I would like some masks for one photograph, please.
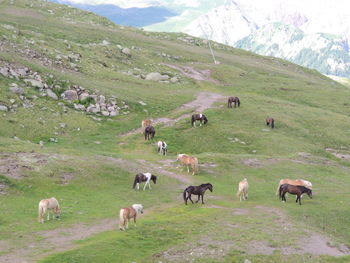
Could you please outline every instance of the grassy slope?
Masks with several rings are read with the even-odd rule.
[[[79,243],[80,248],[49,257],[44,262],[91,262],[114,261],[122,255],[126,262],[134,261],[151,262],[156,260],[156,254],[182,243],[192,233],[194,238],[207,235],[205,228],[216,238],[240,244],[225,257],[226,262],[240,261],[247,257],[257,262],[293,262],[293,257],[282,257],[278,252],[268,256],[246,256],[242,247],[255,240],[267,240],[271,246],[280,247],[276,242],[283,238],[275,234],[260,232],[261,228],[274,229],[269,223],[271,215],[260,218],[255,206],[280,207],[292,222],[328,233],[338,241],[350,245],[350,233],[345,222],[350,215],[346,205],[350,199],[347,188],[350,182],[346,162],[339,161],[326,151],[327,147],[338,149],[344,147],[349,150],[349,89],[317,73],[277,59],[257,56],[247,52],[221,46],[214,48],[221,65],[212,65],[210,55],[206,47],[187,44],[177,39],[179,35],[151,33],[116,26],[101,18],[70,8],[42,2],[16,1],[14,6],[3,0],[0,4],[0,24],[12,25],[14,29],[0,27],[1,33],[20,46],[28,39],[34,39],[37,44],[29,46],[52,59],[58,51],[64,54],[75,52],[81,54],[80,73],[43,66],[37,61],[27,59],[11,51],[0,54],[1,60],[26,65],[44,74],[53,74],[56,78],[69,80],[90,89],[95,89],[128,102],[132,113],[107,121],[97,122],[73,110],[58,115],[51,113],[61,110],[52,100],[41,98],[36,101],[36,106],[30,109],[21,109],[16,113],[0,117],[0,152],[35,151],[44,155],[58,154],[65,157],[54,159],[40,169],[26,172],[26,177],[20,180],[0,178],[8,185],[7,194],[1,196],[0,209],[5,212],[0,217],[0,238],[23,244],[19,236],[41,230],[47,230],[80,222],[93,222],[98,219],[115,217],[119,207],[142,201],[147,208],[155,207],[154,211],[140,220],[140,227],[125,233],[114,231],[102,233]],[[159,129],[157,136],[166,140],[170,146],[169,158],[175,158],[175,154],[184,152],[198,156],[201,163],[213,162],[218,166],[210,170],[203,167],[195,182],[212,182],[215,188],[213,195],[221,196],[222,200],[211,199],[211,203],[229,208],[242,207],[249,209],[251,215],[248,220],[243,216],[232,216],[231,212],[221,211],[222,215],[218,220],[215,209],[200,209],[195,206],[184,207],[180,201],[165,210],[161,205],[173,202],[181,190],[178,183],[165,177],[151,192],[137,193],[129,190],[133,175],[107,162],[94,158],[95,154],[158,161],[154,148],[137,134],[123,139],[115,136],[138,126],[141,119],[148,115],[144,109],[153,117],[169,115],[173,109],[192,99],[198,91],[210,91],[230,95],[238,95],[242,101],[241,109],[229,110],[225,107],[208,110],[209,123],[205,128],[191,129],[187,120],[180,121],[173,127]],[[216,85],[205,82],[198,83],[181,76],[181,84],[163,84],[146,81],[120,73],[136,67],[147,73],[154,71],[177,73],[160,64],[162,62],[212,69],[213,76],[224,85]],[[283,206],[274,198],[275,184],[281,177],[304,178],[314,182],[315,198],[311,201],[304,199],[304,207],[299,207],[290,202]],[[36,205],[39,199],[52,195],[58,197],[62,204],[62,221],[41,225],[36,223]],[[251,183],[250,200],[242,205],[231,199],[238,181],[246,176]],[[47,143],[42,150],[37,143],[52,137],[56,126],[62,122],[67,123],[67,129],[59,135],[57,144]],[[14,81],[0,77],[0,98],[2,103],[16,97],[8,92],[8,85]],[[234,229],[235,235],[226,236],[218,225],[227,223],[240,224],[239,230]],[[276,130],[265,132],[264,119],[268,114],[276,119]],[[135,46],[132,58],[125,58],[117,48],[117,44],[128,47]],[[335,262],[333,258],[304,256],[304,262]],[[247,158],[255,158],[261,163],[259,167],[251,167],[242,163]],[[61,184],[60,176],[68,173],[75,176],[68,184]],[[181,56],[179,60],[163,58],[158,52]],[[109,40],[110,46],[87,45]],[[307,152],[313,156],[308,159],[300,156],[299,152]],[[233,143],[231,138],[238,138],[247,144]],[[144,100],[148,106],[140,107],[138,100]],[[69,40],[70,50],[62,40]],[[55,15],[49,14],[48,9],[53,10]],[[41,125],[40,117],[47,122]],[[20,140],[11,139],[15,134]],[[296,239],[298,232],[291,235]],[[100,146],[93,142],[100,141]]]

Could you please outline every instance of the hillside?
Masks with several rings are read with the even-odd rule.
[[[213,42],[213,48],[219,64],[213,64],[206,41],[183,34],[150,32],[113,24],[109,20],[81,10],[44,1],[4,1],[0,3],[0,208],[0,262],[255,262],[295,262],[295,256],[303,262],[349,262],[350,231],[347,224],[348,220],[350,152],[350,118],[349,89],[319,73],[276,58],[262,56]],[[274,195],[280,178],[301,178],[313,182],[313,200],[304,195],[301,207],[289,196],[284,204]],[[37,218],[38,201],[54,196],[61,204],[61,218],[39,224]],[[142,202],[146,212],[137,218],[137,228],[131,223],[126,232],[118,231],[118,209]],[[197,185],[212,182],[214,190],[205,194],[205,204],[183,205],[182,192],[189,185]],[[199,173],[193,176],[180,169],[175,157],[182,152],[199,158]],[[157,184],[151,183],[152,190],[138,191],[131,189],[135,173],[150,172],[158,176]],[[152,117],[156,122],[155,140],[145,141],[140,129],[141,120]],[[238,182],[247,177],[250,185],[248,201],[239,202],[235,196]],[[191,129],[190,116],[193,112],[205,113],[209,120],[207,125]],[[169,147],[167,156],[159,156],[155,145],[158,140],[165,140]],[[227,109],[227,96],[239,96],[242,103],[239,108]],[[265,125],[266,116],[274,116],[276,128],[272,129]]]

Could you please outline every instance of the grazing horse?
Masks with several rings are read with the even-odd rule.
[[[167,145],[165,141],[158,141],[157,146],[159,154],[163,155],[165,156],[167,152]]]
[[[267,126],[271,125],[271,128],[274,128],[274,118],[270,117],[267,117],[266,120],[266,124]]]
[[[142,204],[133,204],[132,207],[124,208],[121,209],[119,214],[120,216],[119,225],[119,229],[125,231],[127,228],[128,230],[128,223],[132,217],[134,220],[135,228],[136,226],[136,218],[137,214],[143,213],[143,208]]]
[[[150,180],[152,180],[156,185],[157,176],[153,175],[150,173],[138,173],[135,177],[133,185],[133,189],[137,188],[137,190],[139,190],[139,186],[141,182],[146,182],[144,186],[143,190],[145,190],[147,185],[149,186],[149,189],[151,189],[150,184]]]
[[[301,206],[301,196],[303,193],[307,193],[310,198],[312,199],[312,190],[306,187],[297,185],[298,186],[286,184],[284,184],[280,186],[279,191],[279,198],[283,200],[282,201],[286,202],[286,198],[285,197],[286,193],[291,193],[289,194],[297,195],[296,201],[297,203],[299,199],[299,203]]]
[[[308,181],[300,179],[295,180],[285,179],[281,179],[279,182],[276,193],[276,195],[278,195],[280,187],[283,184],[296,185],[294,186],[300,185],[298,186],[303,186],[312,190],[312,183]]]
[[[155,132],[155,128],[152,126],[147,126],[145,129],[144,133],[145,137],[145,140],[149,140],[154,138]]]
[[[238,188],[237,197],[239,197],[240,201],[242,201],[242,196],[244,201],[245,200],[248,198],[248,190],[249,186],[248,181],[245,177],[239,184]]]
[[[237,104],[238,107],[240,107],[240,100],[239,98],[235,96],[232,96],[228,98],[228,108],[232,108],[232,104],[233,102],[235,109]]]
[[[181,165],[187,167],[188,172],[189,174],[189,166],[191,166],[192,170],[192,175],[194,175],[196,171],[198,174],[198,159],[195,157],[189,156],[185,154],[179,154],[177,158],[177,161],[180,161]]]
[[[49,199],[44,199],[39,202],[38,213],[38,219],[40,223],[44,223],[44,216],[47,211],[47,220],[49,220],[50,209],[51,210],[53,210],[53,212],[56,218],[59,218],[60,216],[60,207],[58,202],[56,198],[53,197]]]
[[[191,118],[192,127],[196,127],[196,122],[197,120],[200,121],[200,126],[202,126],[202,124],[203,120],[205,125],[208,121],[207,117],[203,114],[193,114]]]
[[[143,133],[146,127],[151,126],[153,121],[150,119],[144,119],[146,120],[142,120],[141,125],[142,133]]]
[[[191,199],[191,195],[193,194],[198,196],[198,200],[195,202],[198,203],[200,199],[201,196],[202,200],[202,204],[204,204],[203,197],[206,190],[208,189],[212,192],[213,191],[213,187],[212,184],[208,183],[206,184],[202,184],[199,186],[190,186],[185,189],[183,193],[183,198],[185,202],[185,205],[187,205],[187,200],[190,199],[190,200],[193,204],[193,200]]]

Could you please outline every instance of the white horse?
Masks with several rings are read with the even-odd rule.
[[[134,220],[135,228],[136,226],[136,218],[137,214],[143,213],[143,208],[142,204],[133,204],[132,207],[124,208],[121,209],[119,214],[120,216],[119,224],[119,228],[120,230],[124,230],[128,229],[128,223],[132,217]]]
[[[158,141],[157,146],[159,154],[166,156],[167,150],[167,145],[165,141]]]
[[[242,201],[242,196],[244,201],[245,200],[248,198],[248,190],[249,186],[248,181],[245,177],[239,184],[238,189],[238,191],[236,195],[240,198],[240,201]]]
[[[53,197],[49,199],[44,199],[39,202],[39,207],[38,211],[39,217],[39,221],[40,223],[44,223],[44,216],[47,211],[47,220],[49,220],[50,209],[51,211],[52,209],[54,214],[53,218],[59,218],[60,216],[60,207],[58,202],[56,198]]]

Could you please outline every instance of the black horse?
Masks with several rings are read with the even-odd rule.
[[[296,201],[297,203],[299,199],[299,203],[301,206],[301,196],[303,193],[307,193],[307,194],[312,200],[312,190],[306,187],[297,185],[284,184],[280,186],[279,191],[279,196],[282,201],[286,201],[285,195],[288,193],[295,195],[297,195]]]
[[[202,184],[199,186],[190,186],[185,189],[183,193],[183,197],[186,205],[187,205],[187,200],[190,199],[193,204],[193,202],[191,198],[191,194],[198,195],[198,200],[195,202],[198,203],[200,199],[201,196],[202,200],[202,204],[204,204],[203,197],[206,190],[208,189],[212,192],[213,191],[213,187],[212,184],[208,183],[206,184]]]
[[[138,173],[135,177],[133,185],[133,189],[137,188],[137,190],[139,190],[139,186],[141,182],[146,182],[143,189],[144,191],[148,183],[149,188],[151,189],[149,181],[152,180],[155,185],[158,177],[154,175],[149,173]]]
[[[145,140],[149,140],[154,138],[155,134],[155,128],[152,126],[147,126],[145,129],[144,133],[145,137]]]
[[[267,126],[271,125],[271,128],[274,128],[274,118],[270,117],[267,117],[266,120],[266,124]]]
[[[203,120],[205,125],[208,121],[207,117],[203,114],[193,114],[191,118],[192,127],[196,127],[196,122],[197,120],[200,121],[200,126],[202,126],[202,124]]]
[[[234,107],[236,108],[236,104],[239,108],[240,106],[240,100],[239,98],[235,96],[232,96],[228,98],[228,108],[232,108],[232,103],[234,103]]]

